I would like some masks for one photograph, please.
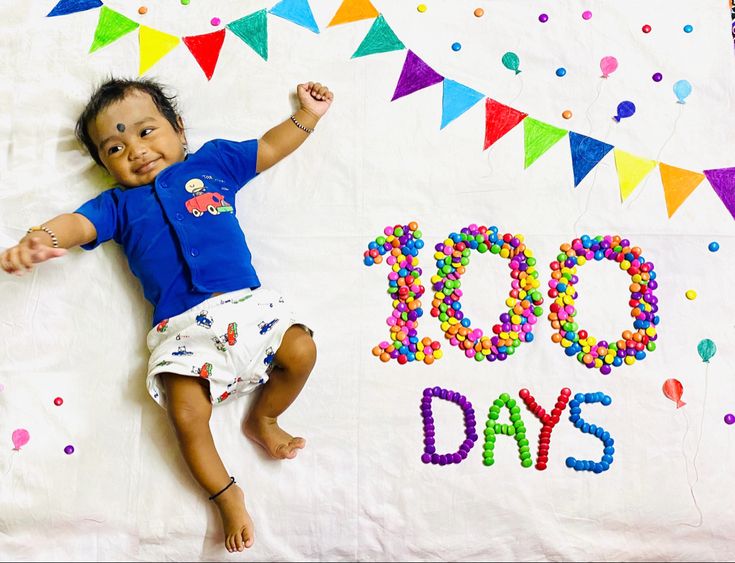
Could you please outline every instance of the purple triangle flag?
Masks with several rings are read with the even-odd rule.
[[[735,167],[729,168],[705,170],[703,171],[714,190],[734,218],[735,218]]]
[[[49,13],[47,17],[59,16],[100,7],[103,5],[102,0],[60,0]]]
[[[438,74],[421,59],[409,49],[391,102],[392,101],[442,81],[444,77]]]

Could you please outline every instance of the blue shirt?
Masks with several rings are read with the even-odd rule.
[[[242,186],[257,175],[256,168],[258,141],[252,140],[238,142],[215,140],[206,143],[194,154],[160,172],[152,184],[126,189],[118,187],[106,191],[75,210],[93,222],[97,232],[97,239],[81,247],[88,251],[111,239],[122,245],[132,272],[141,282],[146,299],[154,305],[153,324],[181,313],[210,297],[213,292],[226,292],[260,285],[245,238],[235,214],[235,195]]]

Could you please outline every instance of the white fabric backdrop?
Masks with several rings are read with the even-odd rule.
[[[723,423],[724,413],[735,411],[733,308],[728,286],[734,272],[735,222],[705,180],[669,220],[658,171],[654,170],[622,205],[612,152],[574,189],[566,138],[524,171],[521,125],[483,152],[484,101],[440,131],[441,85],[391,102],[406,50],[349,60],[373,21],[369,20],[326,28],[341,0],[311,0],[319,35],[278,17],[268,15],[269,57],[267,63],[229,32],[211,82],[181,44],[148,72],[178,91],[190,143],[195,147],[212,137],[239,139],[257,137],[293,111],[290,95],[299,81],[320,80],[332,87],[337,100],[310,140],[294,155],[257,179],[238,195],[239,214],[264,284],[284,291],[315,330],[320,357],[301,397],[281,419],[285,429],[307,436],[308,446],[294,462],[269,461],[239,430],[248,399],[217,408],[211,425],[224,461],[242,485],[256,526],[256,544],[247,555],[229,555],[223,549],[218,515],[188,474],[163,411],[145,394],[145,338],[152,312],[114,242],[88,254],[77,250],[23,278],[1,277],[0,400],[0,560],[734,560],[733,428]],[[734,61],[727,6],[721,1],[582,2],[432,1],[421,15],[413,2],[373,1],[400,39],[437,72],[549,123],[585,134],[637,155],[694,171],[732,166]],[[428,246],[420,256],[426,286],[434,268],[430,246],[470,223],[496,225],[504,232],[522,233],[535,253],[543,285],[560,244],[582,234],[620,234],[641,246],[658,271],[660,315],[658,349],[644,360],[604,377],[568,358],[550,338],[547,295],[534,341],[504,363],[474,363],[444,342],[445,357],[431,366],[382,364],[369,350],[387,336],[386,265],[365,268],[361,252],[386,226],[418,220]],[[73,140],[73,124],[94,83],[108,75],[136,75],[139,64],[136,32],[88,55],[99,11],[46,18],[55,0],[0,5],[0,248],[18,240],[28,226],[73,209],[110,184]],[[563,466],[566,456],[600,459],[601,443],[580,434],[564,416],[553,434],[548,470],[521,469],[513,441],[499,438],[494,467],[483,466],[480,441],[462,464],[445,467],[422,465],[421,393],[434,385],[461,391],[476,405],[479,429],[494,398],[527,387],[548,410],[563,386],[578,392],[604,391],[614,399],[611,407],[587,406],[582,416],[605,427],[616,440],[615,464],[605,474],[577,473]],[[627,277],[605,261],[580,268],[579,322],[599,338],[615,339],[629,323]],[[271,5],[257,0],[179,3],[150,0],[146,17],[126,1],[104,3],[147,25],[180,36],[211,32],[210,17],[230,21]],[[505,262],[476,255],[464,279],[464,307],[476,325],[490,330],[508,293]],[[455,450],[461,435],[458,411],[435,402],[439,451]],[[678,410],[661,392],[662,381],[674,377],[683,382],[685,407]],[[431,295],[427,292],[420,331],[444,343],[437,321],[428,314]],[[676,104],[670,85],[685,77],[695,89],[685,105]],[[610,118],[624,98],[636,102],[637,114],[617,125]],[[698,357],[695,344],[707,336],[719,349],[707,367]],[[615,54],[621,66],[606,82],[599,78],[599,59]],[[523,72],[517,77],[499,63],[504,51],[518,52]],[[28,428],[32,440],[18,453],[9,438],[15,428]],[[534,455],[540,423],[522,410]],[[706,251],[712,239],[722,244],[718,254]],[[696,301],[683,298],[687,288],[699,292]],[[562,80],[553,73],[559,65],[569,70]],[[665,76],[659,85],[649,79],[656,70]],[[559,117],[565,108],[575,113],[569,122]],[[588,23],[580,18],[584,8],[594,12]],[[471,14],[480,5],[487,11],[482,19]]]

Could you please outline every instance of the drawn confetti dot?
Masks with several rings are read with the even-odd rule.
[[[548,21],[549,17],[547,14],[543,13],[538,16],[538,20],[542,23],[544,23]]]
[[[142,6],[138,8],[138,13],[142,15],[147,13],[148,9],[146,6]]]
[[[476,8],[473,13],[474,13],[475,17],[482,17],[484,14],[484,9],[480,8]]]
[[[582,13],[582,17],[584,20],[588,20],[592,18],[592,12],[588,10]]]
[[[68,445],[64,448],[64,452],[68,455],[70,455],[74,453],[75,449],[73,445]]]
[[[688,24],[683,27],[683,31],[686,33],[691,33],[693,30],[693,26],[689,24]]]
[[[457,51],[459,51],[462,47],[460,43],[458,42],[454,42],[451,46],[452,50],[456,52]]]
[[[643,33],[650,33],[652,29],[650,25],[646,24],[642,26],[642,29]]]
[[[567,72],[565,68],[564,67],[560,67],[555,70],[556,76],[561,77],[565,76]]]
[[[421,13],[422,13],[426,12],[427,8],[428,7],[424,4],[419,4],[417,7],[417,11]]]
[[[571,111],[569,110],[564,110],[562,113],[562,117],[565,119],[570,119],[572,116],[573,115]]]
[[[661,73],[659,72],[657,72],[652,75],[652,77],[653,81],[658,82],[660,82],[661,81],[663,77]]]
[[[221,22],[221,19],[217,17],[213,17],[210,22],[212,26],[219,26]]]

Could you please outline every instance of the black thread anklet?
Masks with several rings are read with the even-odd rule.
[[[230,483],[226,485],[223,489],[211,496],[209,498],[210,501],[214,500],[215,498],[219,496],[223,493],[230,487],[234,484],[236,483],[235,478],[231,476],[230,479]]]

